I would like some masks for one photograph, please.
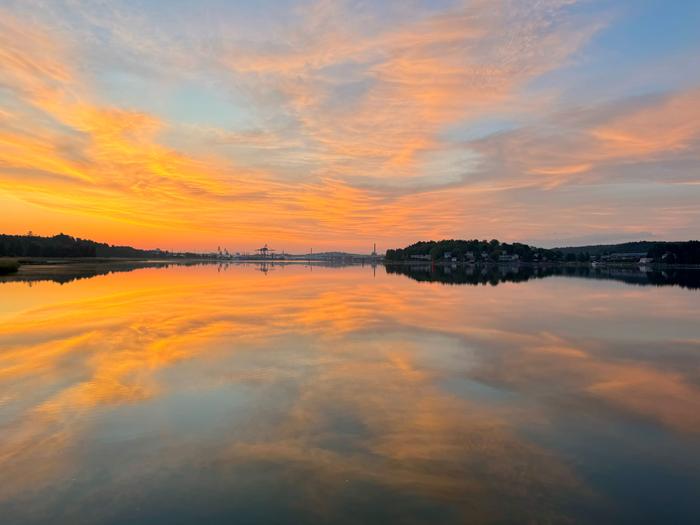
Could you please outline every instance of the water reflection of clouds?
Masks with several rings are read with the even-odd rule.
[[[0,447],[3,482],[0,499],[9,503],[77,475],[88,466],[82,445],[93,442],[99,427],[116,414],[161,436],[150,444],[154,455],[123,467],[158,477],[159,469],[200,468],[199,446],[158,426],[164,422],[132,415],[171,399],[187,399],[199,392],[244,388],[248,394],[232,413],[245,415],[245,424],[233,417],[231,425],[201,416],[212,428],[211,469],[224,469],[222,465],[270,465],[280,476],[309,486],[302,491],[321,517],[345,483],[374,486],[429,502],[443,502],[459,514],[494,519],[509,517],[498,500],[510,497],[509,508],[529,509],[556,520],[575,496],[593,497],[562,458],[522,436],[521,426],[535,420],[552,419],[573,406],[645,420],[683,434],[700,431],[700,394],[697,365],[689,366],[700,345],[694,323],[700,305],[695,295],[679,289],[640,288],[632,294],[612,292],[602,283],[551,280],[480,288],[430,287],[386,275],[368,281],[360,268],[315,273],[309,278],[299,267],[270,277],[244,268],[221,276],[211,268],[146,270],[73,283],[55,296],[47,283],[23,291],[28,294],[46,293],[47,301],[8,315],[0,328],[0,424],[5,437]],[[506,403],[474,396],[473,384],[517,396]],[[94,457],[103,470],[120,469]],[[659,358],[665,348],[672,348],[672,359]],[[608,308],[604,317],[596,308],[603,300]],[[467,382],[468,389],[446,388]],[[183,436],[193,430],[183,423]],[[214,438],[216,431],[231,438]],[[616,324],[627,332],[613,332]]]

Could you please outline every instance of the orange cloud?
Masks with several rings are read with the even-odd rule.
[[[477,3],[368,36],[352,34],[353,28],[344,22],[348,15],[340,5],[324,6],[321,25],[311,16],[307,22],[309,31],[291,42],[290,47],[263,54],[234,48],[224,62],[235,72],[241,74],[255,73],[262,86],[277,86],[287,98],[293,116],[299,119],[306,134],[320,146],[324,172],[351,180],[362,177],[381,182],[401,183],[427,173],[423,154],[443,149],[437,135],[449,125],[482,116],[514,99],[519,87],[529,80],[557,66],[590,36],[596,27],[584,26],[576,30],[558,25],[556,8],[550,10],[544,5],[525,14],[526,22],[520,20],[522,31],[514,31],[508,9],[496,10],[492,3]],[[323,72],[331,66],[363,69],[353,79],[364,91],[352,104],[335,106],[328,103],[338,85]],[[442,174],[432,173],[433,183],[438,185]]]
[[[602,158],[630,158],[635,160],[652,157],[661,154],[673,153],[687,148],[700,138],[700,89],[695,89],[676,94],[664,99],[659,103],[612,119],[601,126],[591,130],[591,134],[598,142],[602,151],[600,153]]]

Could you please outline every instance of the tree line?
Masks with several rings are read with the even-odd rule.
[[[654,246],[650,248],[647,255],[655,261],[670,264],[700,264],[700,241],[689,241],[685,242],[670,242],[658,243]]]
[[[111,245],[74,237],[62,233],[51,237],[41,237],[30,233],[26,235],[0,235],[0,257],[72,257],[139,258],[197,257],[203,256],[193,253],[183,253],[175,254],[157,249],[153,250],[144,250],[126,246]]]
[[[634,268],[592,268],[588,266],[574,266],[554,265],[540,266],[534,265],[507,267],[493,265],[480,267],[470,266],[455,267],[427,264],[417,265],[386,265],[387,274],[404,275],[417,281],[436,282],[451,285],[496,285],[506,282],[522,282],[534,279],[541,279],[553,276],[559,276],[621,281],[631,285],[674,286],[696,290],[700,288],[700,272],[693,270],[675,269],[644,271]]]
[[[541,261],[559,261],[564,260],[564,254],[560,251],[534,247],[521,243],[502,243],[497,240],[458,240],[451,239],[436,241],[421,241],[403,248],[387,250],[385,257],[387,261],[399,261],[416,260],[422,258],[433,260],[445,259],[446,255],[450,258],[454,257],[459,261],[473,260],[478,261],[497,261],[503,256],[517,256],[518,260],[526,262]]]
[[[450,239],[437,241],[421,241],[402,248],[387,250],[385,258],[387,262],[398,262],[424,259],[434,261],[454,258],[461,262],[497,262],[510,257],[516,260],[526,262],[584,262],[602,260],[611,254],[640,253],[658,263],[671,264],[700,264],[700,241],[668,242],[643,241],[613,245],[603,245],[546,249],[531,246],[521,243],[503,243],[497,240],[460,240]]]

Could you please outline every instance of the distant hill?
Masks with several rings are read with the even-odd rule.
[[[559,247],[554,249],[566,254],[571,253],[577,254],[582,253],[587,253],[594,256],[604,255],[614,253],[645,253],[653,248],[668,244],[677,244],[677,243],[657,241],[636,241],[617,244],[607,244],[579,246]]]
[[[642,241],[617,244],[556,248],[568,257],[577,257],[586,256],[590,258],[595,258],[612,254],[621,254],[630,253],[643,254],[657,262],[669,264],[700,264],[700,240],[671,242],[667,241]]]
[[[181,253],[175,254],[171,252],[159,250],[146,250],[134,248],[130,246],[119,246],[82,239],[63,234],[50,237],[44,237],[32,235],[0,235],[0,256],[19,257],[96,257],[144,259],[153,258],[186,257],[201,257],[201,254],[189,253]]]

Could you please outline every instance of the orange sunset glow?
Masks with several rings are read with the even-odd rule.
[[[294,4],[180,3],[153,2],[140,7],[124,2],[0,2],[0,197],[4,233],[68,234],[147,248],[208,250],[221,244],[242,252],[268,242],[286,250],[333,249],[368,251],[374,241],[385,248],[433,237],[496,238],[552,245],[573,240],[620,241],[639,238],[682,239],[700,229],[698,162],[700,130],[700,68],[684,68],[681,76],[667,69],[693,55],[697,42],[684,41],[680,14],[667,13],[663,22],[676,30],[660,51],[646,54],[632,46],[644,26],[631,30],[628,21],[650,17],[640,6],[549,0],[536,2],[496,1],[379,4],[323,1]],[[616,53],[630,53],[626,65],[614,64],[613,41],[626,43]]]

